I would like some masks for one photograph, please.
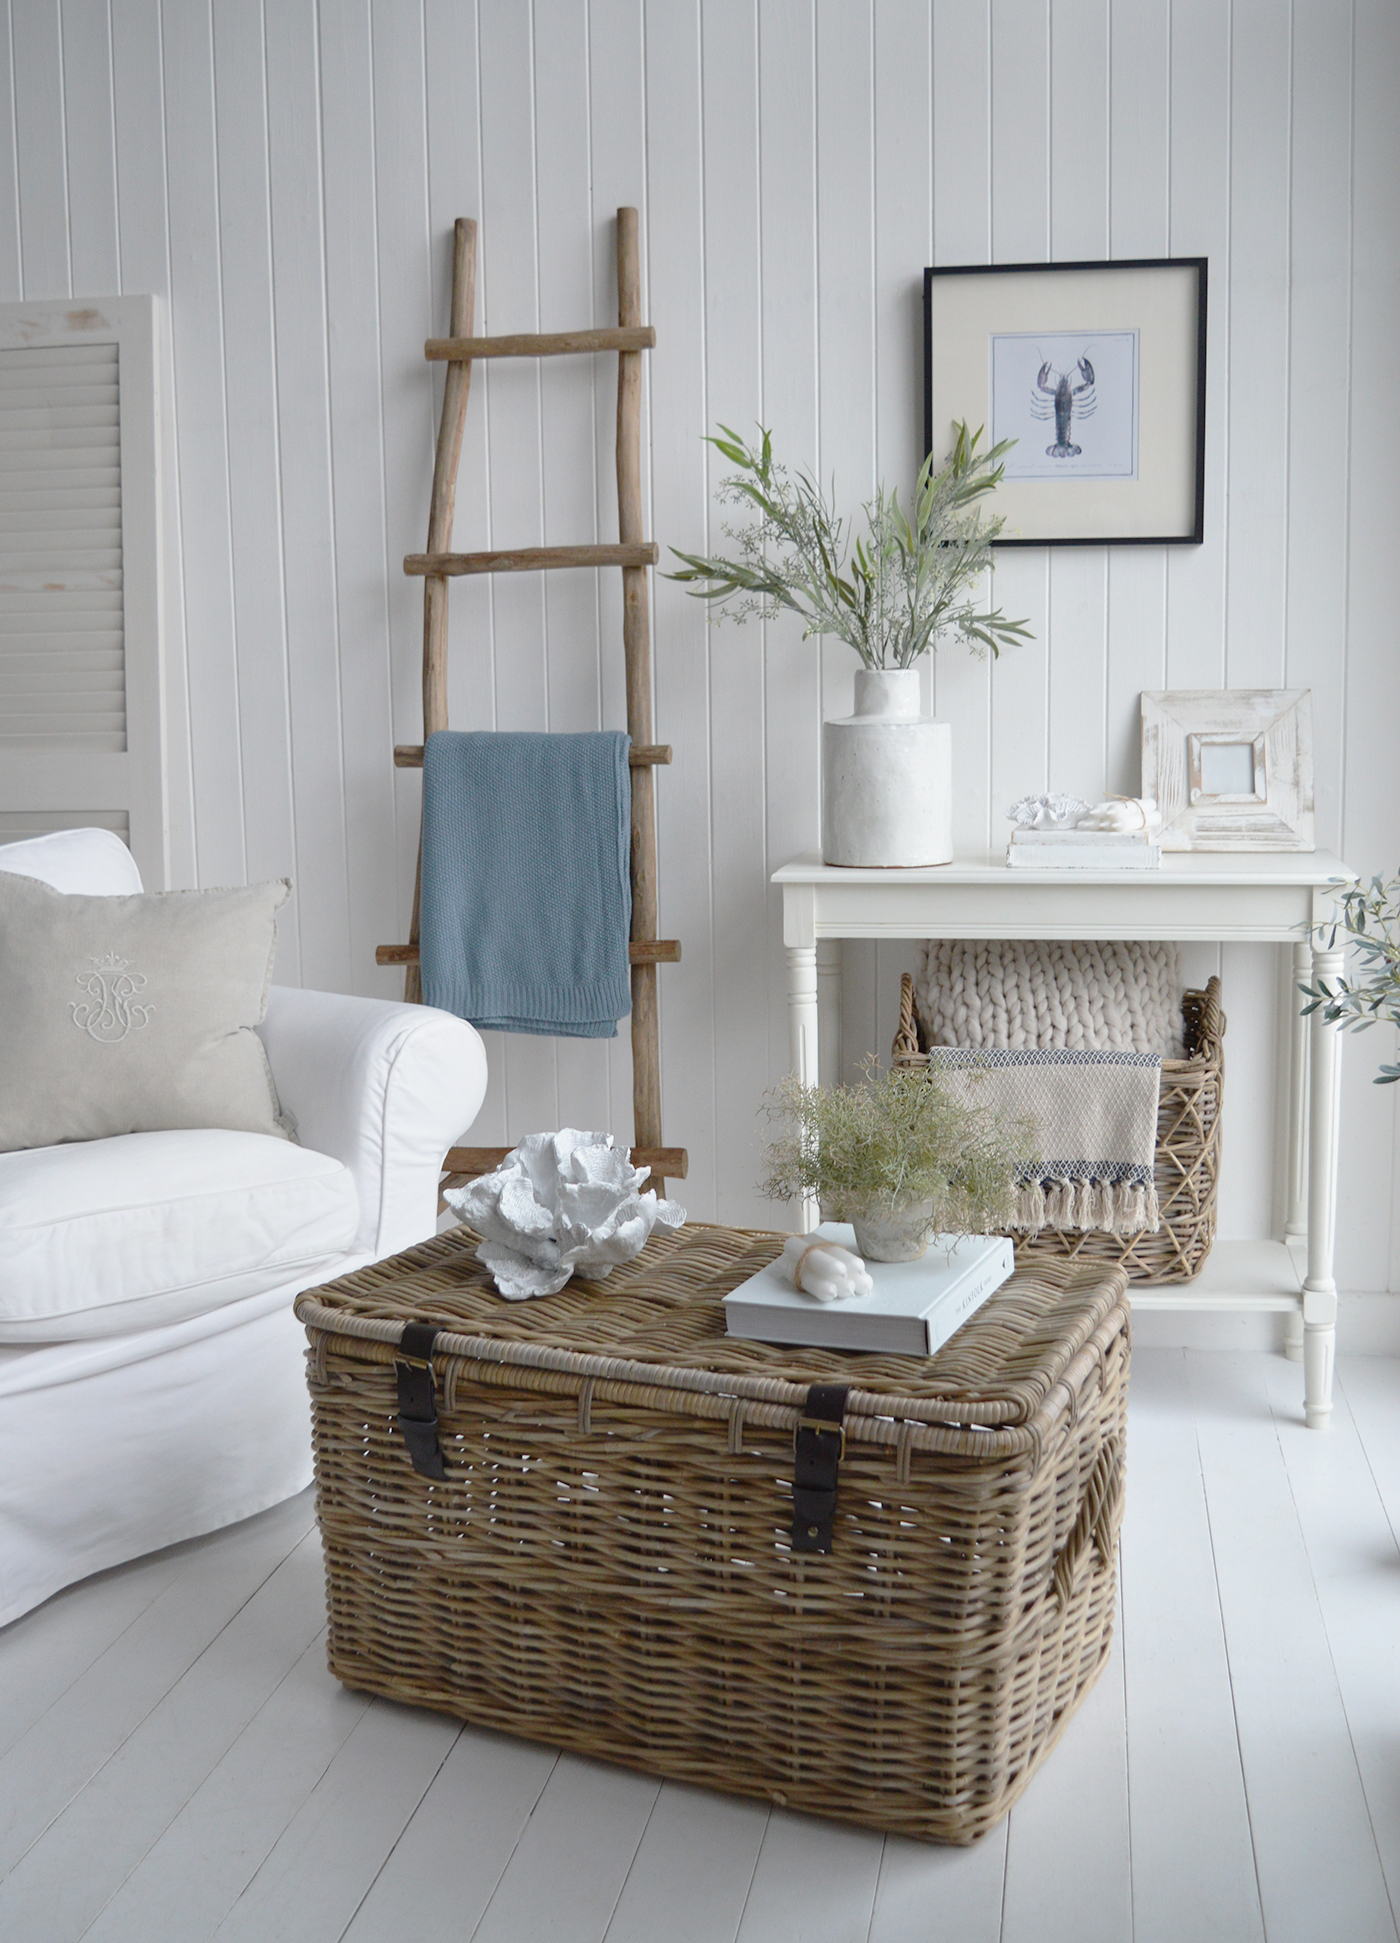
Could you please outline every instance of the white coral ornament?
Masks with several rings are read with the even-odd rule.
[[[1007,812],[1007,818],[1019,828],[1073,828],[1089,807],[1082,799],[1063,793],[1055,793],[1024,797],[1011,805]]]
[[[499,1293],[512,1300],[557,1293],[577,1270],[596,1281],[639,1254],[655,1226],[678,1227],[686,1220],[685,1210],[677,1204],[640,1191],[651,1170],[634,1168],[626,1151],[615,1146],[610,1134],[569,1129],[528,1136],[489,1174],[443,1196],[457,1217],[482,1237],[475,1254],[491,1272]]]
[[[785,1243],[782,1260],[792,1278],[795,1287],[823,1303],[863,1298],[873,1293],[873,1282],[862,1259],[839,1243],[828,1241],[813,1242],[807,1235],[791,1236]]]

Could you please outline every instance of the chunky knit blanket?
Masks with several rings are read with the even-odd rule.
[[[1131,1051],[1183,1057],[1182,980],[1177,946],[1163,943],[1065,941],[930,941],[923,946],[922,964],[915,980],[916,1001],[927,1044],[1009,1050],[1062,1047],[1074,1050]]]
[[[1035,1232],[1043,1226],[1131,1233],[1160,1227],[1153,1173],[1161,1059],[1183,1057],[1183,988],[1176,945],[1127,941],[929,941],[925,944],[914,993],[931,1065],[957,1077],[969,1096],[1036,1126],[1038,1158],[1022,1177],[1016,1226]]]
[[[1034,1233],[1042,1229],[1098,1229],[1119,1235],[1158,1230],[1161,1221],[1153,1174],[1161,1065],[1159,1054],[1064,1049],[998,1050],[934,1047],[929,1052],[930,1070],[966,1102],[1035,1127],[1037,1157],[1020,1178],[1014,1227]]]

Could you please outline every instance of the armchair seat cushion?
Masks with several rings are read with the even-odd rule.
[[[353,1176],[339,1160],[272,1135],[205,1129],[130,1134],[0,1154],[0,1343],[68,1342],[155,1327],[198,1316],[297,1278],[306,1286],[342,1266],[360,1225],[360,1211]]]

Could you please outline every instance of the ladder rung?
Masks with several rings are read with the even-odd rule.
[[[680,942],[673,940],[642,940],[629,944],[629,962],[633,964],[678,963],[682,959]],[[376,948],[376,962],[378,966],[415,965],[419,963],[419,948],[411,945],[381,945]]]
[[[475,1148],[453,1147],[447,1154],[443,1164],[445,1173],[459,1176],[476,1177],[494,1170],[513,1149],[505,1147],[495,1148]],[[688,1154],[685,1148],[651,1148],[635,1147],[629,1150],[632,1163],[636,1167],[649,1167],[654,1175],[664,1179],[685,1179],[688,1171]]]
[[[404,573],[413,576],[456,576],[490,572],[533,571],[575,567],[642,567],[656,565],[660,552],[655,542],[632,544],[594,544],[461,553],[408,554],[404,561]]]
[[[425,357],[431,361],[464,361],[496,357],[535,357],[604,351],[638,351],[654,348],[656,341],[654,326],[593,328],[572,332],[430,339],[425,342]]]
[[[671,745],[648,745],[631,748],[629,752],[629,766],[637,768],[671,764],[673,757]],[[396,767],[409,768],[422,768],[424,759],[424,745],[396,745],[394,749],[394,762]]]

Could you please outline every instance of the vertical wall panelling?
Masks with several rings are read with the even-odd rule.
[[[1173,0],[1171,19],[1171,171],[1168,255],[1209,257],[1205,511],[1204,545],[1168,549],[1167,685],[1176,689],[1225,685],[1225,562],[1230,507],[1227,492],[1230,284],[1230,6],[1218,0]]]
[[[816,460],[819,477],[856,533],[862,528],[861,504],[873,494],[877,476],[875,408],[875,242],[873,0],[827,0],[815,8],[818,266],[817,292],[819,420]],[[843,947],[842,1071],[847,1077],[875,1047],[877,988],[876,946],[848,940]],[[856,660],[849,646],[826,638],[819,645],[824,716],[837,719],[853,712]]]
[[[373,152],[382,455],[384,480],[390,691],[394,741],[417,741],[421,735],[422,589],[402,573],[403,555],[422,547],[431,487],[435,427],[432,409],[432,380],[421,351],[432,319],[427,207],[423,19],[419,9],[388,10],[370,5],[373,104]],[[370,642],[353,642],[353,658],[342,639],[342,681],[363,691],[366,723],[380,706],[381,661]],[[419,831],[403,800],[417,798],[417,780],[400,794],[396,832],[402,904],[409,904]]]
[[[349,988],[401,995],[402,976],[373,967],[374,947],[407,938],[413,880],[405,881],[402,844],[397,840],[390,780],[395,725],[390,703],[389,606],[399,593],[401,557],[395,560],[386,507],[381,389],[373,98],[369,7],[354,4],[317,8],[302,31],[313,33],[318,57],[324,278],[324,308],[334,545],[334,612],[338,638],[334,668],[324,647],[322,709],[340,721],[348,789],[344,844],[357,896],[356,917],[323,945],[345,955]],[[385,875],[395,883],[393,900],[360,902],[380,895]],[[282,195],[278,186],[273,207],[280,222]],[[381,935],[364,935],[375,915]],[[314,223],[315,201],[302,222]],[[412,734],[421,735],[421,714]]]
[[[390,981],[373,967],[373,946],[394,939],[395,883],[391,802],[383,750],[346,737],[354,762],[354,781],[347,790],[342,746],[343,704],[337,637],[336,554],[332,502],[326,299],[316,14],[310,0],[265,9],[271,274],[274,294],[274,366],[278,476],[281,504],[281,596],[293,730],[290,740],[293,836],[304,984],[382,993]],[[356,869],[348,869],[347,845],[357,846]],[[382,711],[371,726],[382,730]]]
[[[934,0],[932,13],[934,265],[980,264],[992,262],[991,193],[991,29],[989,0]],[[952,724],[954,751],[954,843],[960,854],[984,853],[992,839],[991,706],[992,663],[955,650],[942,651],[933,671],[937,713]],[[933,448],[940,461],[952,444],[951,426],[933,426]]]
[[[24,0],[11,8],[10,32],[16,71],[14,98],[17,141],[23,295],[27,300],[72,294],[65,147],[61,36],[58,0]]]
[[[777,448],[793,462],[817,452],[817,307],[815,39],[811,10],[799,0],[764,0],[758,11],[760,285],[763,423],[772,429]],[[819,743],[822,708],[819,652],[790,616],[763,626],[767,857],[770,870],[798,852],[816,849],[819,839]],[[789,1035],[780,898],[770,889],[767,908],[769,1084],[787,1071]],[[750,1127],[737,1129],[751,1152]]]
[[[1050,258],[1050,0],[991,0],[991,236],[993,262],[1043,262]],[[1050,659],[1049,549],[1007,549],[997,556],[991,591],[994,604],[1013,617],[1027,619],[1033,638],[1009,648],[992,668],[992,752],[989,806],[994,850],[1005,841],[1005,807],[1022,793],[1063,786],[1048,771]]]
[[[1050,255],[1056,260],[1097,260],[1109,256],[1109,0],[1060,0],[1052,14],[1050,45]],[[1049,550],[1049,632],[1055,647],[1049,675],[1047,775],[1050,787],[1096,801],[1105,788],[1108,644],[1107,625],[1108,549],[1077,547]]]
[[[593,208],[589,182],[589,102],[579,77],[587,73],[587,17],[573,0],[535,0],[535,100],[539,327],[547,332],[591,324],[594,314]],[[617,357],[603,354],[590,358],[564,357],[542,360],[538,368],[543,537],[547,545],[593,541],[599,533],[598,478],[595,447],[597,390],[615,400]],[[599,623],[599,571],[553,572],[540,577],[544,605],[545,719],[538,725],[556,732],[579,732],[620,725],[602,719]],[[559,1103],[572,1102],[570,1123],[594,1128],[609,1125],[609,1041],[560,1039],[554,1048]],[[622,661],[620,634],[606,645]]]
[[[644,505],[650,507],[650,387],[657,364],[675,356],[678,348],[669,341],[666,321],[657,319],[648,289],[646,118],[642,0],[614,0],[588,7],[586,63],[591,209],[593,323],[616,323],[615,210],[623,205],[639,208],[644,313],[658,328],[658,345],[645,362],[642,402],[642,468]],[[596,576],[602,726],[621,729],[626,723],[625,658],[623,653],[621,573],[607,572]],[[594,384],[594,466],[599,540],[616,540],[618,529],[615,462],[616,410],[616,360],[606,360]],[[609,1094],[608,1127],[630,1134],[633,1108],[630,1031],[625,1026],[607,1046]],[[666,835],[671,802],[670,771],[658,772],[657,795],[664,896]],[[683,1145],[691,1138],[682,1118],[666,1117],[667,1138]],[[685,1106],[670,1090],[663,1071],[663,1116],[675,1116]],[[658,977],[660,1018],[667,1019],[669,972]],[[661,739],[675,741],[673,725],[658,713],[656,730]],[[668,535],[651,527],[665,560]]]
[[[1168,254],[1169,226],[1171,0],[1112,0],[1110,15],[1109,128],[1109,256],[1156,257]],[[1128,547],[1109,550],[1107,562],[1106,788],[1120,794],[1137,794],[1140,787],[1140,692],[1166,686],[1165,652],[1167,548]]]
[[[0,299],[153,293],[163,334],[167,737],[173,881],[228,882],[290,869],[298,888],[278,975],[387,996],[401,986],[372,948],[406,935],[419,824],[420,776],[391,768],[392,743],[420,737],[421,592],[400,566],[422,544],[441,375],[424,367],[421,339],[445,325],[453,218],[480,219],[479,328],[548,329],[615,316],[614,209],[641,208],[647,310],[660,339],[647,367],[645,468],[651,528],[661,547],[718,545],[717,461],[700,442],[716,421],[769,424],[784,459],[814,467],[852,512],[880,478],[909,489],[920,455],[922,265],[1202,253],[1211,266],[1205,546],[1030,551],[999,558],[994,597],[1036,631],[994,667],[948,650],[930,670],[930,697],[955,730],[958,847],[1000,845],[1006,801],[1027,788],[1136,790],[1142,688],[1286,683],[1313,688],[1320,839],[1368,872],[1395,867],[1400,801],[1391,746],[1397,699],[1393,340],[1400,274],[1394,195],[1400,27],[1377,0],[479,0],[277,0],[0,0]],[[654,587],[657,726],[677,758],[658,780],[662,929],[685,946],[660,983],[667,1129],[693,1156],[682,1197],[695,1214],[757,1222],[755,1108],[788,1057],[784,962],[772,867],[819,842],[819,721],[850,706],[853,657],[782,623],[708,629],[702,607],[658,574]],[[477,369],[456,511],[462,547],[614,536],[614,364],[606,358]],[[453,587],[449,692],[455,726],[568,730],[625,720],[618,575],[465,579]],[[1271,1220],[1272,1021],[1292,1003],[1270,953],[1193,951],[1193,975],[1223,964],[1232,1032],[1221,1232],[1258,1234]],[[492,1037],[482,1142],[561,1122],[631,1127],[626,1035],[600,1045]],[[1395,1092],[1371,1086],[1380,1034],[1347,1047],[1339,1275],[1354,1290],[1400,1281]],[[845,949],[844,1060],[885,1048],[904,945]]]
[[[1345,662],[1346,746],[1343,853],[1364,876],[1400,867],[1400,775],[1395,756],[1396,617],[1400,610],[1400,561],[1394,541],[1400,522],[1400,481],[1394,457],[1400,440],[1400,400],[1393,380],[1396,314],[1400,306],[1400,248],[1393,188],[1400,175],[1400,134],[1393,106],[1400,95],[1400,19],[1392,5],[1356,0],[1354,54],[1352,323],[1347,638]],[[1338,1277],[1341,1287],[1376,1287],[1386,1266],[1379,1215],[1393,1170],[1398,1088],[1371,1084],[1390,1032],[1385,1028],[1352,1041],[1347,1050]],[[1400,1237],[1400,1207],[1391,1201],[1392,1234]]]
[[[214,886],[246,881],[237,641],[234,626],[226,404],[219,259],[218,191],[214,113],[212,23],[208,7],[168,0],[162,14],[171,274],[171,321],[175,373],[181,540],[187,564],[183,587],[186,636],[196,647],[188,660],[197,861],[200,882]]]
[[[112,92],[119,210],[120,288],[127,293],[155,295],[162,406],[159,426],[163,509],[162,556],[166,748],[171,884],[183,886],[197,881],[191,733],[184,625],[184,554],[180,504],[166,191],[162,42],[159,0],[113,0],[111,11]]]
[[[295,900],[317,894],[319,875],[301,872],[294,842],[287,656],[282,585],[282,508],[279,481],[264,49],[260,0],[213,0],[215,119],[219,183],[227,189],[219,201],[224,383],[230,422],[240,429],[228,448],[228,488],[240,719],[257,723],[257,733],[241,739],[247,871],[253,880],[292,874]],[[299,909],[290,905],[279,926],[279,981],[300,983]],[[308,927],[314,936],[325,928],[312,920]]]
[[[494,333],[539,330],[539,202],[536,183],[535,32],[534,8],[487,6],[480,15],[481,105],[483,150],[482,241],[485,275],[478,289],[485,329]],[[541,409],[543,366],[531,360],[498,360],[477,368],[489,414],[488,476],[493,543],[504,548],[540,544],[545,526]],[[545,632],[546,574],[494,575],[491,588],[495,651],[496,729],[541,732],[550,726]],[[504,1072],[508,1138],[542,1125],[559,1125],[556,1049],[552,1041],[520,1035],[493,1041],[491,1050]],[[579,382],[580,365],[567,376]]]
[[[644,11],[648,155],[647,242],[648,312],[667,348],[651,362],[652,531],[660,543],[695,551],[704,538],[709,511],[706,450],[699,440],[710,415],[705,385],[705,283],[700,241],[705,217],[700,99],[700,17],[694,0],[650,0]],[[715,1205],[716,1132],[712,850],[709,644],[704,613],[680,587],[653,576],[656,719],[676,755],[659,786],[659,892],[661,934],[682,940],[683,961],[661,974],[662,1074],[665,1124],[684,1125],[690,1172],[680,1196],[696,1212]],[[746,1139],[750,1108],[723,1102],[727,1141]]]
[[[718,1112],[733,1118],[736,1137],[716,1143],[716,1205],[721,1219],[744,1219],[752,1203],[756,1156],[752,1130],[769,1064],[767,1008],[751,1003],[767,978],[763,628],[751,622],[741,626],[721,622],[709,630],[711,810],[714,886],[714,952],[715,1092]],[[762,413],[759,203],[758,21],[755,0],[701,0],[701,34],[704,183],[706,400],[709,429],[720,420],[752,438]],[[714,487],[733,468],[711,447],[705,447],[711,491],[705,550],[721,546],[720,520],[731,516],[714,501]]]
[[[932,260],[932,206],[931,19],[925,0],[875,0],[873,11],[874,234],[876,443],[879,475],[908,505],[923,457],[922,267]],[[875,1002],[870,1049],[886,1060],[897,1027],[901,972],[916,965],[917,947],[902,940],[875,946]],[[931,703],[934,673],[926,656],[923,666],[925,699]]]
[[[61,16],[63,86],[72,289],[75,295],[116,294],[120,289],[118,223],[112,90],[113,74],[107,0],[63,0]]]
[[[6,1],[0,8],[0,301],[18,301],[22,295],[22,282],[19,217],[18,158],[16,134],[16,110],[11,53],[10,5]]]

